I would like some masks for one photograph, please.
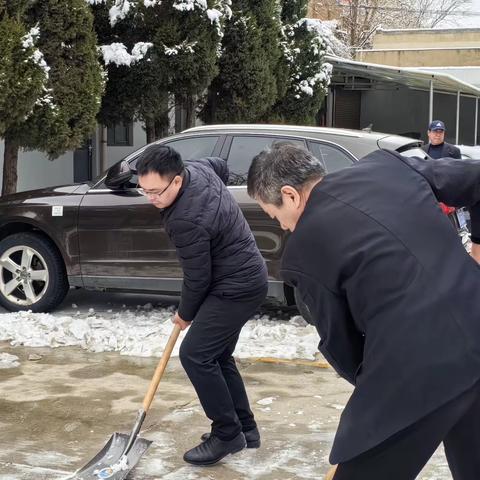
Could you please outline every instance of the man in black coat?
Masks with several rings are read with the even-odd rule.
[[[279,145],[258,155],[251,165],[248,178],[248,192],[272,218],[277,218],[283,228],[292,232],[284,253],[282,271],[285,281],[297,288],[321,337],[319,348],[336,371],[356,387],[343,412],[330,457],[332,463],[339,464],[333,480],[413,480],[442,441],[455,480],[480,480],[480,304],[480,167],[480,161],[445,159],[435,161],[404,157],[392,151],[375,151],[353,166],[325,176],[324,166],[306,150],[290,145]],[[438,206],[438,200],[452,205],[470,207],[472,222],[472,257],[466,252],[454,228]]]
[[[431,158],[437,159],[450,157],[451,158],[461,159],[461,153],[459,148],[449,143],[445,142],[445,132],[446,130],[444,122],[439,120],[435,120],[429,124],[427,135],[428,134],[429,143],[421,147]]]
[[[228,178],[228,169],[225,161],[219,158],[210,158],[184,163],[178,153],[168,146],[152,145],[142,153],[137,164],[140,192],[148,197],[153,204],[163,212],[166,231],[175,246],[184,274],[180,305],[173,321],[185,329],[190,326],[180,348],[180,360],[195,389],[207,417],[212,421],[211,432],[202,436],[202,443],[185,453],[184,460],[195,465],[212,465],[227,455],[242,450],[245,446],[257,449],[260,445],[260,436],[247,396],[243,382],[232,355],[242,328],[265,299],[268,287],[266,266],[247,223],[238,205],[225,186]]]

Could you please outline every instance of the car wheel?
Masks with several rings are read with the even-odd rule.
[[[7,237],[0,242],[0,304],[9,311],[30,310],[34,312],[44,312],[52,310],[62,302],[69,288],[65,267],[60,254],[53,244],[46,238],[40,234],[27,232],[15,234]]]
[[[295,302],[298,310],[300,314],[304,319],[307,323],[314,325],[310,311],[308,307],[303,301],[301,297],[297,288],[294,289]]]

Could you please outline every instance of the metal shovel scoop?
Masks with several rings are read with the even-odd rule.
[[[132,469],[133,469],[152,442],[148,440],[138,437],[141,427],[152,402],[163,374],[181,330],[179,326],[175,325],[156,369],[148,390],[143,401],[142,407],[139,411],[135,424],[130,435],[115,432],[100,452],[91,460],[71,477],[72,480],[99,480],[103,479],[120,480],[124,480]]]

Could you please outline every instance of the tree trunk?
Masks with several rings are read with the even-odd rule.
[[[169,130],[169,106],[168,102],[169,102],[168,94],[167,93],[163,99],[162,97],[162,105],[161,110],[158,115],[155,121],[155,132],[157,140],[168,136]]]
[[[185,118],[185,129],[191,128],[195,126],[196,117],[195,104],[195,96],[189,95],[184,98],[183,106],[184,104]]]
[[[149,118],[145,120],[146,139],[147,143],[147,144],[151,143],[156,140],[155,129],[155,123],[154,119]]]
[[[183,99],[180,95],[176,94],[175,97],[175,133],[178,133],[184,130],[184,121],[185,113],[184,108]]]
[[[216,106],[218,94],[216,89],[211,86],[208,90],[208,95],[207,102],[204,108],[204,119],[206,124],[212,124],[216,123]]]
[[[5,195],[15,193],[17,189],[17,168],[19,147],[14,140],[6,133],[4,140],[4,161],[3,172],[2,195]]]

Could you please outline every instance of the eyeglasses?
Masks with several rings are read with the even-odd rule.
[[[175,174],[175,175],[164,189],[160,191],[156,190],[147,191],[140,187],[136,189],[138,193],[149,198],[157,198],[157,199],[163,195],[168,189],[171,185],[177,176],[182,174],[183,170]]]

